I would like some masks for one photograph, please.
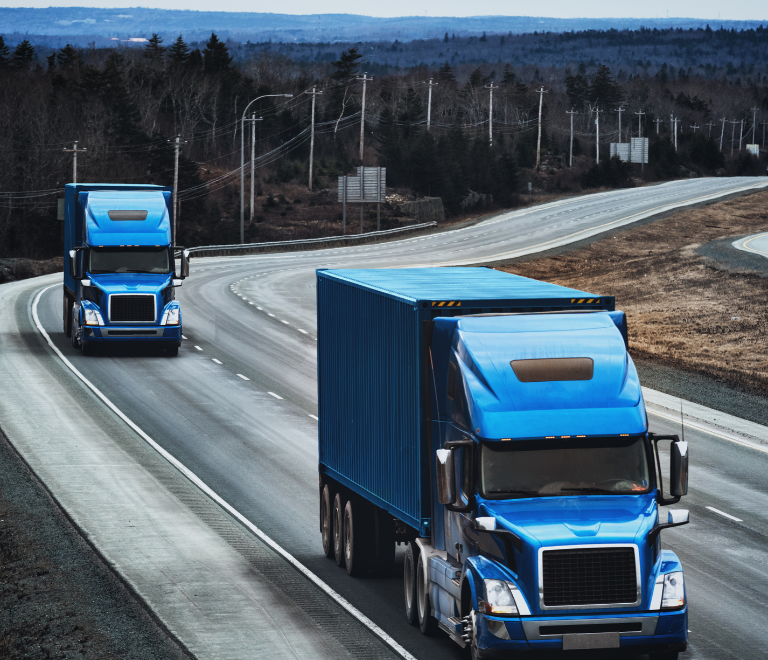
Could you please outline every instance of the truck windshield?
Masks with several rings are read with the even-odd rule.
[[[170,271],[169,252],[167,247],[147,248],[127,250],[121,249],[90,248],[90,252],[88,272],[92,274],[119,273],[141,273],[168,274]]]
[[[640,494],[650,492],[650,485],[646,440],[641,437],[615,437],[595,439],[545,440],[481,444],[480,466],[482,495],[489,499],[597,494]]]

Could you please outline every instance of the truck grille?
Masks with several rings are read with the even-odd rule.
[[[602,547],[596,548],[562,549],[544,550],[542,554],[543,596],[543,604],[547,607],[561,607],[619,603],[634,604],[638,598],[635,553],[633,547]]]
[[[141,295],[112,295],[110,298],[110,320],[113,322],[153,322],[155,319],[155,296],[152,294],[143,294]]]

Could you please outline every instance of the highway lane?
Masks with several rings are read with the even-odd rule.
[[[178,359],[167,359],[132,349],[86,359],[68,350],[71,360],[126,414],[223,497],[419,657],[460,657],[459,650],[446,640],[426,640],[404,621],[400,578],[354,581],[322,556],[317,525],[316,414],[314,271],[316,267],[386,266],[484,260],[606,230],[646,211],[679,200],[693,200],[712,192],[715,184],[723,191],[755,183],[755,178],[740,181],[717,179],[583,197],[505,216],[457,231],[378,245],[301,253],[193,261],[193,275],[180,290],[186,338]],[[691,495],[686,499],[695,520],[689,527],[666,532],[665,544],[681,553],[688,572],[692,606],[691,624],[693,657],[755,657],[765,645],[768,635],[754,618],[765,616],[768,585],[765,536],[768,529],[766,489],[758,477],[766,471],[768,456],[701,433],[686,434],[692,445]],[[43,296],[39,316],[56,343],[67,349],[60,327],[60,295],[55,290]],[[740,524],[706,508],[710,506],[743,520]],[[651,417],[654,427],[665,431],[668,421]]]
[[[731,244],[736,248],[745,251],[757,254],[764,257],[768,258],[768,233],[763,233],[741,238]]]

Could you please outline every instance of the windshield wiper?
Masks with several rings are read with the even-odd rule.
[[[586,492],[590,492],[604,494],[622,494],[621,491],[616,491],[598,488],[596,487],[576,487],[572,488],[560,488],[561,492],[565,491]]]

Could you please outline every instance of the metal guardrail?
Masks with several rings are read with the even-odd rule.
[[[227,245],[214,245],[193,247],[186,250],[190,256],[226,256],[236,254],[254,254],[264,252],[309,249],[319,246],[326,247],[332,247],[370,242],[379,238],[416,230],[437,226],[437,222],[433,221],[403,227],[360,234],[318,238],[259,243]]]

